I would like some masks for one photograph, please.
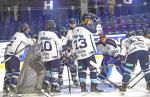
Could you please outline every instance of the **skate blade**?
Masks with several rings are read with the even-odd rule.
[[[12,93],[8,94],[9,95],[5,97],[21,97],[23,95],[19,94],[10,94]]]
[[[51,96],[56,96],[60,95],[60,93],[50,93]]]
[[[92,92],[91,95],[93,95],[98,96],[96,95],[100,95],[104,92]]]
[[[85,96],[89,94],[88,92],[82,92],[82,96]]]
[[[48,93],[46,93],[44,89],[41,89],[41,93],[45,95],[46,97],[50,97],[52,96]]]
[[[125,94],[125,92],[120,92],[120,93],[123,97]]]

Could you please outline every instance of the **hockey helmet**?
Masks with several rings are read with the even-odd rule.
[[[30,27],[27,23],[23,23],[20,28],[21,33],[22,32],[26,32],[29,28],[30,30]]]
[[[67,27],[62,27],[62,26],[57,30],[64,36],[66,36],[68,31],[66,28]]]
[[[70,40],[68,40],[66,44],[66,48],[68,49],[72,49],[72,41]]]
[[[126,37],[128,38],[132,36],[135,36],[136,34],[136,32],[134,31],[129,31],[131,32],[127,32]]]
[[[69,24],[76,24],[76,20],[73,18],[72,17],[69,21]]]
[[[102,33],[100,33],[99,36],[99,38],[104,38],[102,37],[106,38],[106,35]]]
[[[92,19],[93,21],[93,15],[90,13],[84,13],[82,17],[82,21],[84,21],[86,19]]]
[[[55,24],[54,20],[48,20],[46,26],[46,30],[48,30],[48,31],[53,29],[56,28],[56,22]]]

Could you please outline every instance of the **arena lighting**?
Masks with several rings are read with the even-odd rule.
[[[44,10],[52,10],[53,8],[53,0],[45,0],[44,3]]]

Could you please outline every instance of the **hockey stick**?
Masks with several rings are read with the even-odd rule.
[[[104,84],[109,85],[107,86],[112,87],[112,84],[106,83],[102,81],[98,78],[97,79],[98,81],[103,83]],[[117,86],[117,88],[118,88],[118,87]]]
[[[141,81],[144,77],[143,75],[140,79],[135,82],[136,83],[131,86],[130,85],[130,89],[131,89]]]
[[[135,75],[127,84],[128,85],[136,78],[143,72],[141,71]]]
[[[18,54],[26,48],[30,46],[31,45],[28,45],[18,51],[12,56],[8,58],[1,62],[1,64],[2,64],[8,61],[14,56]]]
[[[68,77],[69,81],[69,92],[71,95],[71,83],[70,78],[69,67],[67,66]]]

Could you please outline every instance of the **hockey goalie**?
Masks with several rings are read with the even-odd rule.
[[[43,79],[45,75],[46,71],[45,73],[45,69],[42,62],[40,60],[40,45],[36,44],[32,46],[28,49],[28,52],[23,65],[21,71],[20,75],[18,79],[17,88],[17,93],[22,94],[35,94],[40,93],[40,91],[42,88],[43,83]]]

